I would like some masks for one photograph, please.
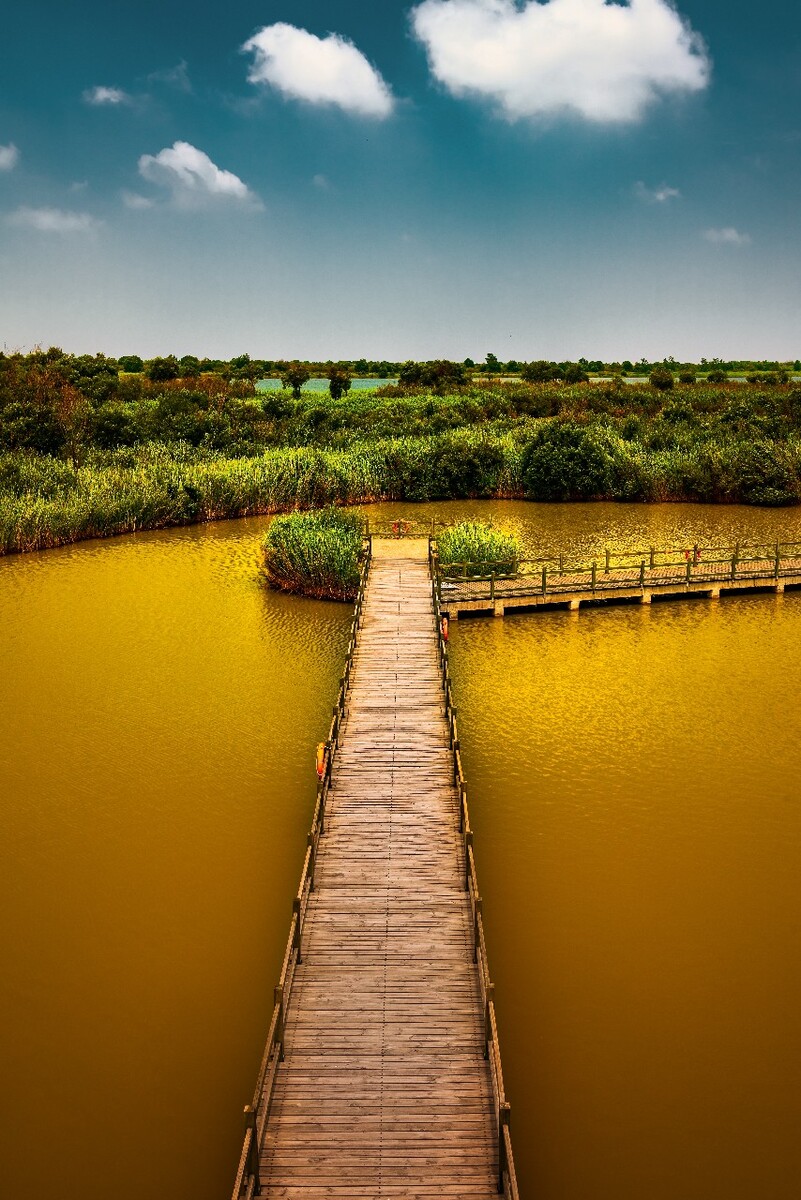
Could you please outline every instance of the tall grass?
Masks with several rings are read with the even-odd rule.
[[[362,526],[358,516],[335,508],[276,517],[264,540],[264,567],[271,586],[287,592],[320,598],[346,600],[355,598],[359,587],[359,567],[362,545]]]
[[[469,574],[484,575],[491,571],[500,574],[512,574],[517,570],[521,555],[521,544],[516,535],[496,528],[487,522],[469,521],[458,523],[442,531],[437,543],[440,562],[444,568],[460,565]]]

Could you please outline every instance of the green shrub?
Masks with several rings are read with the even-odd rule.
[[[465,568],[468,575],[486,575],[492,572],[507,575],[516,573],[521,555],[519,539],[513,534],[495,528],[487,522],[474,521],[459,523],[443,531],[438,539],[438,551],[440,562],[443,566]]]
[[[614,459],[599,430],[568,421],[551,422],[539,429],[524,451],[522,465],[523,486],[528,497],[539,501],[561,501],[598,498],[612,495],[614,491],[615,465]]]
[[[344,600],[355,598],[358,591],[360,572],[359,567],[362,548],[362,530],[360,518],[356,515],[332,508],[301,513],[297,512],[275,518],[264,540],[264,566],[270,585],[283,591],[320,598]]]

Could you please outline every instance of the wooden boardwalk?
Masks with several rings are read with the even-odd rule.
[[[402,547],[377,542],[345,685],[346,701],[336,709],[325,790],[324,834],[309,844],[313,889],[299,891],[274,1022],[256,1095],[234,1196],[260,1194],[271,1197],[406,1198],[517,1196],[500,1063],[464,788],[447,668],[427,561],[408,541]]]
[[[502,616],[512,610],[563,607],[576,611],[584,604],[632,602],[648,605],[654,600],[677,599],[694,596],[717,599],[728,594],[771,592],[778,594],[801,588],[801,546],[797,543],[777,543],[771,547],[710,547],[661,551],[654,550],[614,555],[607,550],[604,561],[574,566],[559,560],[521,560],[512,574],[493,569],[493,564],[455,564],[440,566],[434,552],[438,594],[442,607],[452,619],[466,614]]]

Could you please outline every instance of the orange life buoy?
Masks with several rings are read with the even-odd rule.
[[[317,748],[316,759],[316,765],[317,775],[319,779],[323,779],[325,772],[326,743],[320,743]]]
[[[441,631],[443,640],[446,642],[448,641],[449,631],[449,622],[447,616],[443,616],[441,620]]]

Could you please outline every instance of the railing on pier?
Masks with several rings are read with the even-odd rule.
[[[436,542],[432,539],[432,566],[439,601],[499,600],[510,597],[551,597],[556,601],[565,595],[584,594],[591,598],[609,591],[641,592],[674,585],[679,588],[701,584],[753,585],[763,581],[768,585],[793,576],[801,579],[801,542],[776,542],[769,545],[698,546],[664,549],[653,548],[620,553],[606,550],[602,558],[589,562],[559,557],[520,560],[516,562],[470,562],[442,564],[438,556]]]
[[[457,722],[457,710],[454,704],[450,676],[447,640],[440,601],[436,565],[436,547],[433,538],[429,543],[429,558],[432,580],[432,592],[438,643],[438,660],[441,672],[449,734],[449,742],[453,758],[454,783],[458,794],[459,830],[463,840],[465,860],[465,888],[469,893],[473,931],[473,958],[478,968],[483,1014],[484,1057],[489,1060],[498,1144],[498,1191],[508,1200],[519,1200],[510,1129],[511,1106],[506,1096],[498,1035],[494,988],[489,966],[483,920],[483,903],[478,883],[474,851],[474,835],[470,824],[466,783],[463,768]]]
[[[328,736],[318,768],[317,797],[299,885],[293,902],[290,928],[278,983],[274,990],[274,1008],[252,1103],[245,1107],[245,1134],[233,1192],[233,1200],[248,1199],[260,1194],[259,1165],[272,1103],[278,1067],[284,1058],[284,1031],[296,966],[302,962],[304,923],[309,897],[314,888],[315,869],[320,839],[325,832],[326,806],[331,783],[332,766],[338,749],[341,724],[343,719],[372,555],[371,538],[365,539],[359,586],[351,628],[345,668],[334,707]]]
[[[441,520],[435,517],[431,518],[400,517],[394,518],[382,518],[378,520],[374,518],[364,517],[364,532],[367,537],[372,537],[393,539],[412,538],[429,538],[436,537],[437,532],[450,526],[452,522]]]

